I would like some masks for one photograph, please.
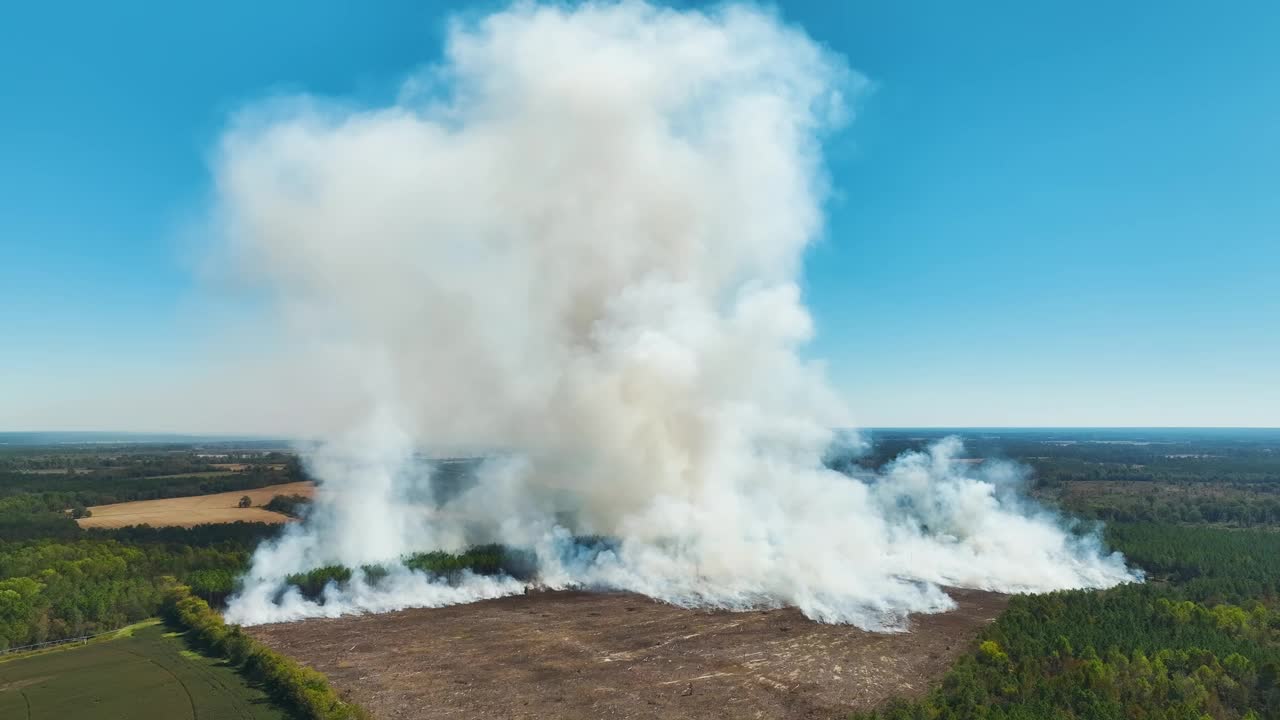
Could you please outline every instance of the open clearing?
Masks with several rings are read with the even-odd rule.
[[[251,627],[248,631],[263,642],[327,674],[335,686],[383,719],[493,718],[836,718],[856,709],[868,709],[893,696],[913,696],[924,692],[968,646],[977,632],[1004,609],[1008,597],[990,592],[952,590],[960,608],[947,614],[914,617],[910,633],[874,634],[850,627],[811,623],[794,609],[742,612],[686,610],[625,593],[540,592],[459,606]]]
[[[188,527],[209,523],[226,523],[239,521],[271,523],[284,523],[293,520],[287,516],[260,508],[277,495],[301,495],[309,497],[314,496],[314,485],[309,482],[295,482],[245,490],[208,495],[138,501],[91,507],[91,517],[76,520],[83,528],[115,528],[133,525],[170,526]],[[239,508],[238,502],[247,494],[255,507]]]
[[[136,720],[286,720],[289,716],[271,703],[262,691],[249,686],[228,666],[190,651],[182,640],[168,635],[164,626],[157,624],[138,629],[125,637],[0,662],[0,717],[9,720],[99,720],[105,718],[125,718]]]

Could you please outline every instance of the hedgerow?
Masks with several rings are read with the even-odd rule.
[[[364,709],[339,697],[322,674],[272,650],[246,634],[237,626],[228,626],[217,612],[185,586],[177,586],[168,593],[164,606],[164,615],[169,622],[185,630],[193,644],[232,663],[247,677],[261,683],[277,702],[309,720],[366,720],[370,717]]]

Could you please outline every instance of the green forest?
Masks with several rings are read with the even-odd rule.
[[[234,577],[246,567],[250,553],[259,540],[278,530],[270,525],[240,523],[157,530],[152,528],[80,531],[79,536],[0,541],[0,649],[102,632],[156,615],[168,589],[176,582],[188,583],[201,591],[223,593],[230,589]]]
[[[859,717],[899,720],[923,718],[1280,718],[1280,616],[1275,603],[1280,582],[1280,533],[1168,525],[1117,526],[1110,535],[1111,544],[1153,574],[1147,583],[1121,586],[1104,592],[1075,591],[1013,597],[1009,607],[928,697],[916,703],[897,703],[882,711]]]

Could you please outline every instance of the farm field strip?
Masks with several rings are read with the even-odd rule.
[[[139,628],[126,637],[0,662],[0,718],[19,720],[89,720],[101,718],[129,718],[139,720],[219,719],[224,720],[285,720],[290,716],[275,706],[263,692],[246,684],[229,666],[193,652],[160,623]]]

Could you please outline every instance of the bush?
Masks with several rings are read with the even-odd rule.
[[[276,495],[264,506],[267,510],[283,514],[292,517],[297,518],[301,518],[311,503],[310,499],[301,495]]]

